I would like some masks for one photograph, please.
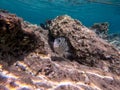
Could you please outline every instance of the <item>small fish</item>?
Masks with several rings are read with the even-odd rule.
[[[66,56],[69,52],[70,49],[67,41],[66,38],[62,37],[58,37],[60,38],[56,38],[54,41],[53,46],[55,52],[61,56]]]

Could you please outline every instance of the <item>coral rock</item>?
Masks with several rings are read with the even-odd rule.
[[[0,29],[1,30],[0,35],[0,41],[4,40],[7,42],[0,42],[0,90],[119,90],[120,86],[120,79],[119,75],[113,73],[113,71],[118,71],[119,74],[119,68],[120,58],[117,50],[113,47],[101,39],[92,31],[91,31],[80,23],[79,21],[75,20],[68,16],[61,16],[51,21],[46,25],[50,31],[42,29],[42,28],[36,25],[31,24],[20,19],[16,16],[13,16],[9,13],[5,11],[0,11],[0,22],[5,24],[1,24]],[[52,47],[51,45],[55,45],[53,47],[61,47],[63,51],[70,53],[73,58],[69,59],[68,57],[64,57],[64,54],[60,55],[58,51],[54,51]],[[16,23],[11,23],[13,27],[10,29],[11,26],[5,26],[7,22],[8,17],[11,17],[10,22],[15,20]],[[10,34],[14,36],[9,39],[6,37],[9,36],[10,38]],[[16,25],[18,20],[20,20],[20,24]],[[93,66],[99,66],[99,69]],[[10,30],[10,33],[6,32]],[[5,52],[5,48],[8,48]],[[109,71],[110,67],[112,69]]]
[[[95,23],[90,29],[94,30],[99,36],[103,38],[107,37],[107,35],[109,28],[108,30],[109,24],[108,22],[104,22],[102,23]]]
[[[108,65],[107,67],[112,64],[112,65],[116,67],[119,61],[119,66],[120,64],[120,55],[118,51],[112,46],[110,45],[106,42],[97,36],[96,33],[84,26],[77,20],[73,19],[70,17],[66,15],[63,16],[59,16],[51,21],[51,22],[47,24],[47,26],[50,32],[51,36],[55,38],[60,37],[65,37],[69,41],[72,48],[71,51],[74,58],[74,60],[75,60],[83,64],[91,66],[102,67]]]

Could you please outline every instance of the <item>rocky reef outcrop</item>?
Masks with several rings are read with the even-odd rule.
[[[108,33],[109,31],[108,32],[109,28],[109,23],[107,22],[103,22],[101,23],[96,23],[89,28],[90,29],[94,31],[98,36],[106,41],[112,45],[120,51],[120,34],[118,33],[119,34],[114,33],[116,34],[112,34]]]
[[[69,16],[65,15],[56,17],[56,18],[47,22],[45,26],[45,30],[39,26],[31,24],[23,20],[15,15],[5,11],[1,10],[0,13],[0,90],[57,90],[112,90],[119,90],[120,86],[120,54],[118,50],[114,47],[102,39],[93,31],[82,25],[82,23],[77,20],[73,19]]]
[[[43,41],[45,40],[41,40],[44,38],[39,34],[37,33],[41,31],[37,31],[37,26],[35,26],[31,28],[29,24],[25,22],[20,18],[13,14],[11,14],[5,11],[0,11],[0,53],[1,61],[5,61],[10,64],[11,63],[13,63],[15,58],[21,57],[25,57],[23,56],[29,54],[29,52],[33,51],[37,51],[38,48],[40,48],[42,49],[38,52],[41,53],[48,53],[45,50],[45,43]],[[9,60],[9,59],[13,59],[14,60]],[[35,30],[32,30],[33,29]]]
[[[48,29],[49,29],[51,36],[55,38],[62,37],[67,38],[65,39],[69,42],[68,44],[71,50],[67,51],[71,54],[71,57],[80,63],[91,66],[101,67],[105,67],[104,66],[109,70],[111,70],[111,68],[116,67],[120,61],[120,58],[119,53],[116,49],[106,42],[97,36],[93,31],[88,29],[88,28],[84,26],[77,20],[75,20],[70,17],[66,15],[64,16],[60,16],[56,18],[47,24]],[[106,67],[106,63],[108,66]],[[62,51],[61,53],[63,53]],[[113,66],[114,65],[116,66]],[[119,73],[119,70],[118,71]]]
[[[89,28],[94,31],[97,35],[100,35],[98,36],[105,39],[108,35],[109,25],[109,23],[107,22],[104,22],[100,23],[94,23],[94,25]]]
[[[120,51],[120,34],[112,34],[108,36],[107,36],[106,40],[111,44],[114,46]]]

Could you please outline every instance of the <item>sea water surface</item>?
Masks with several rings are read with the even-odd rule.
[[[44,23],[47,19],[48,20],[55,18],[57,16],[67,14],[76,19],[80,20],[84,25],[89,27],[95,23],[104,22],[109,22],[110,24],[109,32],[112,33],[120,33],[120,0],[0,0],[0,7],[1,9],[5,9],[11,12],[16,14],[21,17],[25,19],[25,20],[30,22],[36,24]]]

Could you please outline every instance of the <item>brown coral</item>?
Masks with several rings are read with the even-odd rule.
[[[72,53],[76,61],[80,62],[81,63],[86,65],[100,67],[104,66],[104,64],[103,62],[107,63],[108,67],[107,65],[108,69],[111,64],[117,66],[116,64],[120,63],[120,55],[118,51],[112,46],[97,36],[96,33],[90,30],[86,27],[81,24],[81,22],[77,21],[66,15],[63,16],[59,16],[53,20],[50,21],[52,22],[47,24],[49,30],[51,34],[54,38],[59,37],[66,37],[70,43],[72,47],[71,51],[74,53]]]

